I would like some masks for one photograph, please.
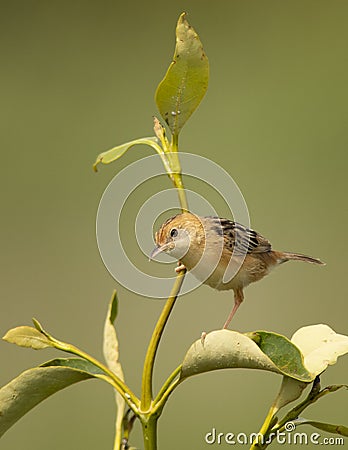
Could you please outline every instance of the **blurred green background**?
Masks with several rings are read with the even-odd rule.
[[[269,329],[289,336],[301,326],[325,322],[338,332],[347,334],[346,234],[347,208],[347,77],[348,3],[336,0],[202,1],[151,2],[83,1],[1,1],[0,29],[1,65],[1,263],[1,334],[16,325],[29,324],[33,315],[54,335],[101,357],[103,323],[111,291],[117,286],[121,304],[117,325],[126,380],[138,394],[145,350],[163,301],[139,297],[118,286],[102,264],[95,239],[95,218],[100,196],[115,173],[131,162],[150,153],[147,148],[136,148],[117,163],[94,174],[91,167],[97,153],[136,137],[152,135],[152,115],[157,114],[153,98],[156,89],[173,55],[175,25],[180,12],[187,11],[189,20],[201,37],[212,67],[208,94],[181,134],[181,150],[212,158],[233,176],[246,198],[253,227],[270,239],[276,249],[298,251],[322,258],[328,265],[324,268],[295,263],[280,268],[268,278],[246,290],[246,299],[231,326],[238,330]],[[206,374],[186,381],[174,394],[160,419],[159,444],[162,450],[205,448],[204,437],[213,427],[222,432],[257,432],[281,382],[278,376],[267,373],[237,370]],[[114,412],[113,395],[108,386],[91,380],[58,393],[34,409],[3,436],[0,449],[112,449]],[[178,301],[162,341],[156,368],[156,387],[180,361],[191,343],[204,331],[220,328],[232,305],[232,292],[218,293],[204,286]],[[25,350],[2,342],[0,381],[3,385],[23,370],[56,356],[58,352]],[[304,417],[347,425],[347,393],[339,392],[320,401]],[[323,375],[322,384],[347,383],[348,356]],[[139,448],[144,448],[137,425],[131,443]],[[170,188],[169,180],[161,179],[157,189]],[[129,216],[134,218],[136,202],[129,204]],[[128,230],[131,239],[133,231],[131,223]]]

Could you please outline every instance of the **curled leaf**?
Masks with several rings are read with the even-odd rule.
[[[275,411],[277,411],[285,406],[290,403],[298,399],[302,394],[305,388],[308,387],[308,383],[299,381],[289,377],[284,376],[282,382],[278,395],[274,403],[274,407]]]
[[[311,382],[315,377],[309,373],[304,364],[304,359],[299,349],[289,339],[282,335],[276,333],[264,331],[257,331],[252,334],[257,337],[256,338],[257,345],[274,363],[282,372],[288,376],[301,381]]]
[[[281,340],[278,335],[271,333],[267,333],[268,342],[263,348],[259,346],[251,339],[247,336],[243,334],[228,330],[219,330],[207,334],[203,342],[199,340],[192,344],[184,359],[180,376],[182,379],[197,374],[214,370],[230,368],[245,368],[265,370],[288,376],[303,381],[310,381],[310,375],[304,367],[300,356],[296,352],[297,349],[284,336]],[[291,364],[284,364],[283,352],[292,355],[296,355],[291,362]],[[259,332],[256,332],[260,338]],[[273,342],[274,345],[269,345]],[[275,345],[278,344],[279,348]]]

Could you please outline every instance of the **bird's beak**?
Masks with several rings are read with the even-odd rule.
[[[170,242],[160,246],[156,246],[151,253],[149,257],[149,260],[154,259],[154,257],[158,255],[160,253],[165,251],[172,246],[172,243]]]

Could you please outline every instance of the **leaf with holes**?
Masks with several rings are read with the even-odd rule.
[[[173,59],[164,78],[158,86],[155,96],[156,103],[163,118],[168,125],[173,135],[178,135],[181,129],[200,103],[204,96],[207,90],[209,78],[209,63],[198,35],[186,20],[186,15],[184,12],[179,18],[176,29],[176,45]]]

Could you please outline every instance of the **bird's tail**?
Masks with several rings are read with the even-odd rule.
[[[314,264],[324,265],[326,264],[319,259],[309,256],[301,254],[289,252],[276,252],[277,254],[278,259],[279,263],[288,262],[286,261],[293,260],[298,260]]]

